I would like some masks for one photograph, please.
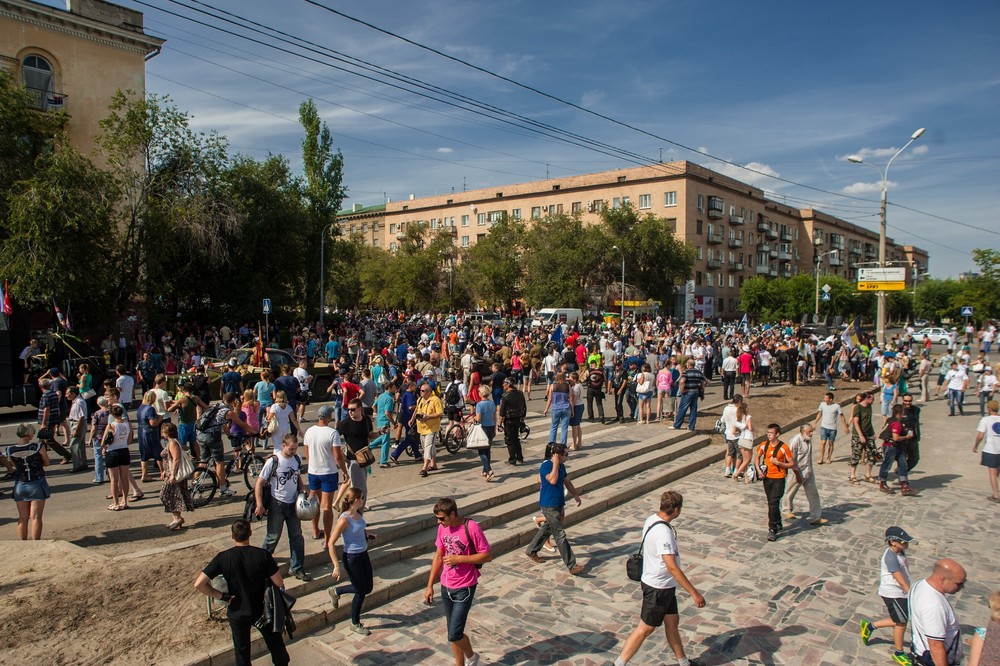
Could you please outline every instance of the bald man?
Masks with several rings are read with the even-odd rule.
[[[910,618],[912,635],[911,658],[913,663],[925,666],[958,666],[962,660],[962,649],[961,628],[953,609],[946,596],[957,593],[964,587],[966,580],[966,571],[957,561],[945,558],[937,561],[930,576],[917,582],[911,587],[909,595]]]

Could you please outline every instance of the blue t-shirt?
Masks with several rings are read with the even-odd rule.
[[[238,392],[242,378],[241,374],[234,370],[230,370],[222,374],[221,379],[223,386],[223,393],[234,392]]]
[[[383,392],[377,398],[374,405],[376,420],[376,425],[381,428],[390,424],[390,420],[385,414],[386,411],[392,412],[394,401],[394,396],[388,392]]]
[[[366,533],[365,535],[366,522],[362,516],[355,520],[353,519],[345,512],[340,515],[347,520],[347,526],[342,533],[343,543],[343,552],[347,554],[356,554],[366,551],[368,547]]]
[[[475,412],[480,417],[480,424],[483,426],[491,427],[495,426],[495,417],[496,405],[492,400],[487,398],[476,403]]]
[[[333,360],[339,357],[339,353],[340,345],[338,341],[334,340],[329,340],[325,346],[326,352],[328,359]]]
[[[417,400],[415,394],[410,391],[404,391],[400,399],[400,422],[407,425],[412,416]]]
[[[539,507],[563,507],[565,503],[565,498],[564,481],[567,474],[564,464],[560,463],[557,483],[552,484],[547,481],[546,476],[551,473],[553,464],[552,460],[548,459],[543,462],[539,471],[541,487],[539,497]]]
[[[267,382],[260,380],[255,386],[257,399],[261,406],[266,408],[273,404],[272,394],[275,387],[273,383]]]

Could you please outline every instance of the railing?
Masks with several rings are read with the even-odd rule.
[[[712,219],[722,219],[724,216],[724,211],[721,209],[713,208],[709,207],[707,213],[708,217]]]
[[[770,269],[768,265],[763,265],[757,264],[755,273],[759,274],[765,274],[765,275],[769,273]]]
[[[764,233],[769,240],[777,240],[779,235],[777,229],[772,227],[767,229]]]
[[[707,239],[708,243],[713,244],[721,244],[723,241],[723,235],[718,232],[711,232],[707,234]]]
[[[730,215],[730,224],[735,225],[742,225],[746,222],[743,216],[735,215]]]
[[[786,242],[790,242],[794,239],[793,238],[792,234],[786,231],[780,233],[780,237],[781,241]]]
[[[773,277],[777,277],[779,273],[777,269],[771,269],[768,271],[769,275]]]
[[[732,248],[739,248],[743,247],[743,239],[736,237],[730,237],[728,245]]]
[[[716,259],[710,259],[706,262],[709,268],[718,269],[722,267],[722,260]]]
[[[42,111],[66,111],[66,94],[29,87],[26,89],[31,96],[31,100],[30,104],[31,108]]]
[[[792,257],[790,252],[779,250],[778,255],[779,260],[790,261]]]
[[[744,262],[731,261],[728,265],[729,271],[740,271],[744,270]]]

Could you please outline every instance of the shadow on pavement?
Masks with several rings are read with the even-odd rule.
[[[425,663],[435,655],[434,651],[428,648],[417,648],[419,649],[406,650],[395,652],[385,649],[381,649],[377,651],[361,652],[353,656],[351,664],[371,664],[379,666],[400,664],[409,666],[414,664]]]
[[[952,481],[961,477],[961,475],[955,474],[934,474],[934,475],[918,477],[918,482],[917,491],[932,489],[940,489]]]
[[[164,544],[153,540],[159,538],[169,538],[170,533],[165,529],[165,523],[156,522],[155,524],[117,530],[110,530],[76,539],[69,542],[84,548],[120,543],[138,541],[148,541],[151,548]],[[234,516],[223,516],[215,518],[197,521],[186,524],[184,529],[171,533],[179,536],[196,534],[201,537],[207,535],[207,531],[231,525],[235,518]],[[157,500],[156,505],[150,505],[146,508],[158,510],[158,514],[169,515],[163,513],[162,506]]]
[[[549,665],[568,660],[572,661],[573,657],[579,653],[596,654],[607,654],[618,647],[620,640],[614,633],[608,631],[596,633],[582,631],[562,636],[555,636],[506,653],[497,658],[493,663],[509,665],[520,664]],[[613,657],[609,656],[607,660],[611,661]]]
[[[707,650],[700,657],[706,666],[736,663],[736,660],[755,658],[751,663],[759,663],[765,666],[775,666],[774,655],[780,651],[783,638],[805,634],[808,629],[802,625],[794,625],[783,627],[779,632],[768,626],[757,625],[750,627],[737,629],[707,638],[702,642],[707,646]]]

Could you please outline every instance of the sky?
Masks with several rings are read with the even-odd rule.
[[[293,0],[116,0],[145,14],[146,32],[168,39],[161,53],[147,64],[147,92],[170,96],[196,129],[226,135],[233,150],[261,159],[271,153],[284,155],[297,172],[301,167],[298,104],[312,97],[345,159],[346,207],[403,199],[633,166],[637,163],[688,159],[764,189],[771,198],[799,207],[812,207],[877,230],[878,200],[885,163],[921,127],[927,131],[894,161],[888,174],[889,236],[930,251],[930,273],[939,278],[974,269],[970,250],[1000,244],[1000,4],[983,0],[945,5],[922,0],[838,3],[641,0],[626,2],[507,0],[479,1]],[[508,123],[470,111],[466,103],[443,104],[439,90],[510,115]],[[385,76],[418,78],[434,98],[421,97]],[[284,34],[264,36],[222,21],[246,19]],[[333,61],[330,50],[369,62],[375,74]],[[324,6],[442,53],[435,53],[329,11]],[[254,38],[256,43],[192,22],[185,17]],[[580,137],[563,142],[547,135],[560,130]],[[446,55],[510,79],[513,83],[449,59]],[[861,156],[869,166],[847,162],[849,155]],[[601,142],[601,149],[575,145],[583,141]]]

